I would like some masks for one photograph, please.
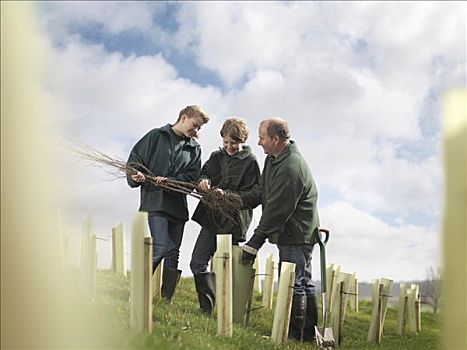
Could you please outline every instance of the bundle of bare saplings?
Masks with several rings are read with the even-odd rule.
[[[166,191],[172,191],[191,196],[201,201],[208,207],[221,213],[227,219],[235,223],[237,221],[238,213],[242,205],[242,201],[238,195],[234,193],[226,192],[222,194],[214,188],[207,190],[203,190],[199,189],[197,183],[177,181],[169,179],[161,183],[156,183],[155,175],[141,163],[128,163],[120,159],[112,157],[90,146],[83,144],[77,145],[66,145],[64,146],[70,153],[79,158],[88,161],[101,168],[110,175],[117,178],[125,178],[134,174],[138,171],[145,173],[146,181],[154,186]]]

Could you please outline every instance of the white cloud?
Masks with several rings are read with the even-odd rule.
[[[346,272],[355,272],[360,281],[370,281],[371,279],[383,277],[392,279],[396,281],[415,279],[424,279],[429,266],[438,266],[440,262],[439,250],[440,246],[439,232],[424,228],[411,225],[392,226],[365,212],[357,209],[348,203],[342,202],[337,202],[321,210],[321,222],[323,226],[332,227],[330,239],[327,245],[327,261],[341,266],[342,270]]]
[[[429,92],[441,92],[444,87],[462,83],[465,78],[465,19],[461,16],[466,4],[422,3],[312,3],[308,2],[276,3],[188,3],[179,4],[180,11],[175,13],[179,28],[175,33],[154,22],[154,15],[163,10],[138,3],[125,3],[123,8],[113,3],[83,3],[71,6],[54,5],[42,20],[54,33],[48,39],[59,40],[61,45],[50,45],[49,99],[54,101],[63,137],[83,141],[115,156],[126,158],[130,148],[147,130],[175,120],[179,109],[189,104],[201,104],[212,116],[211,122],[200,132],[204,159],[220,145],[219,129],[224,118],[234,114],[248,119],[251,133],[249,142],[261,163],[264,158],[261,148],[257,147],[257,126],[260,120],[272,115],[287,118],[294,138],[309,163],[319,188],[325,188],[321,219],[336,235],[329,247],[331,256],[346,269],[354,269],[366,279],[384,276],[398,279],[424,277],[425,265],[436,259],[438,248],[433,225],[411,225],[411,217],[420,214],[440,218],[442,177],[438,146],[433,154],[408,160],[399,156],[397,150],[407,143],[425,141],[419,122]],[[95,221],[101,231],[109,230],[115,222],[124,219],[128,228],[138,205],[138,190],[130,190],[124,182],[105,182],[106,175],[91,169],[82,170],[73,167],[68,178],[73,185],[68,193],[74,199],[69,209],[75,212],[75,224],[88,211],[99,213]],[[179,76],[177,69],[161,54],[142,56],[127,56],[86,40],[71,29],[78,24],[83,27],[98,24],[109,37],[125,31],[135,31],[156,40],[162,51],[169,50],[194,59],[199,66],[219,75],[225,85],[223,90],[212,86],[203,87]],[[188,223],[182,250],[182,267],[187,274],[192,245],[199,229],[195,223]],[[348,251],[349,237],[355,237],[357,258]],[[384,222],[382,213],[398,218],[399,224]],[[381,252],[389,252],[381,264],[385,268],[380,270]],[[414,265],[414,271],[402,267]]]
[[[56,97],[59,119],[65,133],[85,142],[93,142],[95,146],[100,146],[106,142],[118,139],[124,141],[130,140],[134,142],[150,129],[176,120],[180,109],[187,105],[196,103],[204,106],[208,111],[219,104],[220,94],[214,88],[197,86],[177,76],[175,68],[167,63],[161,55],[149,56],[131,56],[125,57],[118,53],[110,53],[100,45],[88,45],[75,38],[63,48],[52,48],[49,64],[52,73],[47,79],[51,99]]]

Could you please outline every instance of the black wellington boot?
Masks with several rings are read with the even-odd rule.
[[[315,294],[307,297],[307,302],[306,315],[304,333],[303,340],[309,342],[315,342],[315,326],[317,325],[318,317],[317,303]]]
[[[307,299],[306,295],[293,295],[290,320],[289,327],[289,332],[288,336],[289,340],[302,341],[303,337],[304,330],[305,324],[305,319],[307,303]]]
[[[206,273],[195,274],[194,278],[196,290],[198,294],[198,298],[200,306],[200,311],[207,314],[212,317],[216,299],[215,292],[215,273],[211,272],[204,272]]]
[[[179,281],[181,274],[182,271],[171,268],[165,267],[165,265],[163,269],[162,278],[161,295],[162,297],[171,301],[175,291],[175,289]]]

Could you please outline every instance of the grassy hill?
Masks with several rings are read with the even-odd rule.
[[[100,345],[105,348],[160,349],[275,349],[311,349],[316,348],[308,343],[289,343],[285,346],[275,346],[270,340],[273,318],[273,310],[260,309],[252,312],[249,328],[234,324],[232,339],[217,337],[217,321],[206,317],[198,312],[197,296],[192,278],[182,278],[171,305],[164,301],[154,301],[152,335],[133,334],[129,329],[129,291],[130,281],[128,277],[116,276],[111,271],[98,271],[98,287],[93,299],[93,305]],[[413,334],[402,337],[397,335],[397,309],[388,308],[384,329],[383,341],[379,345],[367,343],[366,339],[371,317],[371,303],[363,301],[359,304],[360,312],[356,314],[347,309],[344,327],[344,338],[341,349],[437,349],[440,345],[440,330],[438,315],[428,312],[422,312],[422,332],[417,335]],[[256,294],[252,307],[260,305],[260,295]]]

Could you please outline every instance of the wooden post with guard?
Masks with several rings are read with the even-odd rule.
[[[274,261],[271,253],[266,259],[264,286],[263,290],[262,299],[262,303],[266,309],[271,309],[273,304],[274,282]]]
[[[217,234],[217,250],[215,255],[217,260],[214,263],[216,275],[216,287],[217,307],[218,329],[218,335],[225,337],[232,337],[232,324],[233,320],[232,297],[232,234]]]
[[[290,314],[292,305],[293,289],[295,282],[295,264],[288,262],[282,262],[277,296],[277,300],[275,308],[272,332],[271,337],[272,342],[279,344],[283,344],[287,343],[290,318]]]

